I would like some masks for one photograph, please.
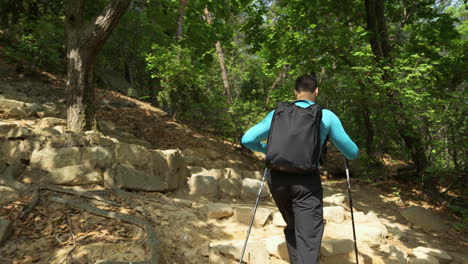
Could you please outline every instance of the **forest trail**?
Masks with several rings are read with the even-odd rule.
[[[245,224],[249,218],[261,177],[261,161],[232,144],[192,129],[171,119],[162,111],[149,105],[111,91],[97,90],[98,115],[103,134],[86,133],[75,134],[65,131],[64,124],[65,113],[63,81],[48,78],[25,80],[2,78],[0,85],[0,98],[2,102],[0,114],[2,145],[0,188],[0,263],[100,263],[104,261],[145,261],[149,256],[151,247],[142,229],[133,225],[54,202],[56,198],[69,199],[70,195],[48,189],[41,190],[38,202],[26,216],[21,216],[35,196],[7,186],[11,176],[26,186],[38,184],[82,185],[63,189],[96,194],[119,205],[89,198],[89,204],[97,208],[148,219],[156,231],[159,242],[159,263],[179,264],[192,263],[236,263],[247,228]],[[414,205],[421,209],[420,203],[385,193],[377,188],[351,180],[358,244],[363,263],[439,263],[468,264],[468,244],[465,238],[453,230],[443,212],[407,211]],[[326,224],[322,252],[322,263],[355,263],[349,210],[345,180],[323,182]],[[249,242],[246,260],[250,263],[288,263],[282,231],[284,224],[266,188]],[[154,178],[164,172],[148,165],[162,156],[170,177],[162,179],[163,183],[154,183],[141,173],[150,170]],[[111,188],[112,184],[131,184],[135,190],[122,197]],[[120,168],[130,175],[148,181],[147,186],[133,182],[119,174]],[[65,173],[78,170],[74,178],[65,180],[56,176],[66,167]],[[114,182],[106,182],[107,173],[114,172]],[[164,188],[162,192],[148,191],[144,188]],[[107,149],[113,153],[106,161]],[[182,180],[173,182],[179,175]],[[176,188],[167,187],[175,184]]]

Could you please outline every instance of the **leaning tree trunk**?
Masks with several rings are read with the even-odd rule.
[[[227,102],[229,105],[232,104],[232,98],[230,90],[227,67],[225,63],[224,54],[221,44],[221,43],[218,39],[215,44],[216,49],[220,66],[223,81],[223,85],[225,90],[225,93],[227,98]],[[204,10],[204,14],[207,21],[211,26],[212,22],[212,21],[210,13],[206,7]]]
[[[112,0],[96,18],[90,23],[84,20],[84,0],[69,0],[65,7],[65,22],[66,44],[67,66],[67,84],[66,88],[67,98],[67,127],[72,131],[79,132],[85,130],[96,129],[94,98],[93,73],[93,68],[97,54],[104,44],[117,24],[120,18],[125,12],[130,4],[131,0]]]
[[[416,168],[417,174],[422,181],[424,190],[433,196],[437,191],[435,184],[435,179],[424,176],[424,170],[428,165],[428,161],[420,134],[411,124],[410,119],[406,114],[403,104],[398,97],[398,91],[385,90],[389,106],[391,107],[392,115],[398,128],[398,132],[405,143],[406,147],[410,150],[411,156]],[[367,28],[370,32],[369,41],[372,51],[383,70],[383,82],[390,82],[391,76],[383,67],[391,65],[391,47],[388,42],[387,28],[384,10],[385,12],[384,0],[365,0],[366,16]]]

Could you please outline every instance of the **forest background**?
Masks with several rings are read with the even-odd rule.
[[[306,73],[316,72],[319,80],[320,93],[318,103],[335,112],[341,119],[345,128],[361,149],[360,160],[369,168],[366,175],[373,175],[372,169],[385,153],[394,158],[408,161],[409,165],[395,176],[397,180],[418,187],[431,197],[450,199],[451,209],[466,220],[468,215],[465,202],[468,166],[466,86],[468,43],[467,1],[433,0],[218,0],[87,0],[73,1],[51,0],[2,0],[0,6],[1,22],[0,55],[17,65],[17,72],[27,73],[40,69],[72,79],[70,53],[88,24],[98,23],[104,11],[119,11],[110,14],[108,33],[101,41],[91,42],[90,56],[82,47],[84,63],[85,82],[68,89],[68,105],[73,99],[72,93],[94,94],[94,84],[116,90],[159,107],[175,118],[203,131],[208,131],[236,143],[247,129],[260,120],[281,101],[293,100],[294,78]],[[68,112],[69,126],[74,130],[83,130],[94,126],[94,95],[84,101],[83,122],[70,122],[74,115]],[[80,30],[73,30],[72,17],[83,24]],[[454,191],[458,196],[442,196]]]

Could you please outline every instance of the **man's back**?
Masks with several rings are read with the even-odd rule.
[[[320,141],[322,146],[328,136],[339,150],[343,153],[346,158],[351,160],[357,158],[358,154],[358,149],[355,143],[350,138],[345,131],[338,117],[331,111],[327,109],[322,109],[322,118],[320,128]],[[271,123],[274,115],[275,110],[273,110],[260,122],[247,131],[242,138],[242,144],[252,150],[266,153],[266,144],[262,143],[261,141],[267,138],[271,127]],[[309,103],[301,101],[295,102],[296,105],[304,108],[315,103],[307,99]]]

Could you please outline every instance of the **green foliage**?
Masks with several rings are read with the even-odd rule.
[[[64,54],[64,31],[63,26],[58,19],[48,18],[41,18],[34,21],[27,21],[10,31],[3,41],[11,43],[11,45],[5,47],[2,53],[7,56],[16,60],[28,61],[33,63],[39,67],[51,71],[60,72],[63,70]]]

